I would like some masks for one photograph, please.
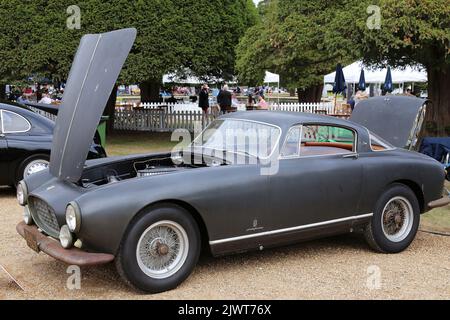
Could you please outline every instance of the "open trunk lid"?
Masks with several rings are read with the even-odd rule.
[[[385,96],[381,97],[377,97],[364,100],[357,104],[349,120],[365,127],[370,131],[376,134],[396,147],[401,148],[412,149],[416,146],[419,134],[422,128],[425,116],[427,100],[416,98],[417,97],[397,96]]]

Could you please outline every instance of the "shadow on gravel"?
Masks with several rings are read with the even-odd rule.
[[[0,197],[15,196],[16,192],[15,188],[9,187],[0,186]]]

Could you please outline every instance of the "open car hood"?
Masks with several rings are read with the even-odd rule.
[[[51,153],[50,173],[59,179],[77,182],[81,177],[85,161],[98,124],[112,90],[136,37],[137,29],[131,28],[100,34],[86,35],[82,38],[71,69],[56,122]]]
[[[422,128],[425,116],[427,100],[416,98],[417,97],[397,96],[385,96],[381,97],[377,97],[362,101],[357,104],[350,118],[350,121],[360,124],[390,143],[396,147],[401,148],[411,149],[415,148],[418,140],[418,136]]]

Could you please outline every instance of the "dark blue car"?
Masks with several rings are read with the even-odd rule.
[[[49,164],[54,127],[55,125],[53,121],[33,111],[29,107],[9,102],[2,102],[0,105],[0,185],[8,185],[15,186],[23,178],[47,168]],[[100,144],[98,135],[96,135],[87,159],[92,159],[106,157],[106,153],[104,149]]]

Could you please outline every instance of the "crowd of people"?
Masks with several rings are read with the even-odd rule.
[[[26,87],[22,89],[16,88],[10,92],[9,100],[13,100],[20,104],[34,103],[45,104],[53,104],[57,103],[61,100],[64,91],[62,88],[58,90],[52,87],[45,86],[41,88],[38,85],[38,89],[33,89],[30,87]]]
[[[235,111],[236,107],[235,106],[239,105],[238,95],[242,93],[241,89],[238,87],[234,90],[230,90],[229,86],[225,84],[219,91],[217,95],[217,105],[221,114],[224,114],[230,112]],[[266,110],[269,106],[265,99],[264,94],[264,87],[257,88],[252,92],[248,92],[247,108],[254,108]],[[208,113],[210,108],[216,107],[210,105],[210,95],[211,91],[208,84],[204,84],[201,88],[199,93],[198,106],[203,110],[204,114]]]

